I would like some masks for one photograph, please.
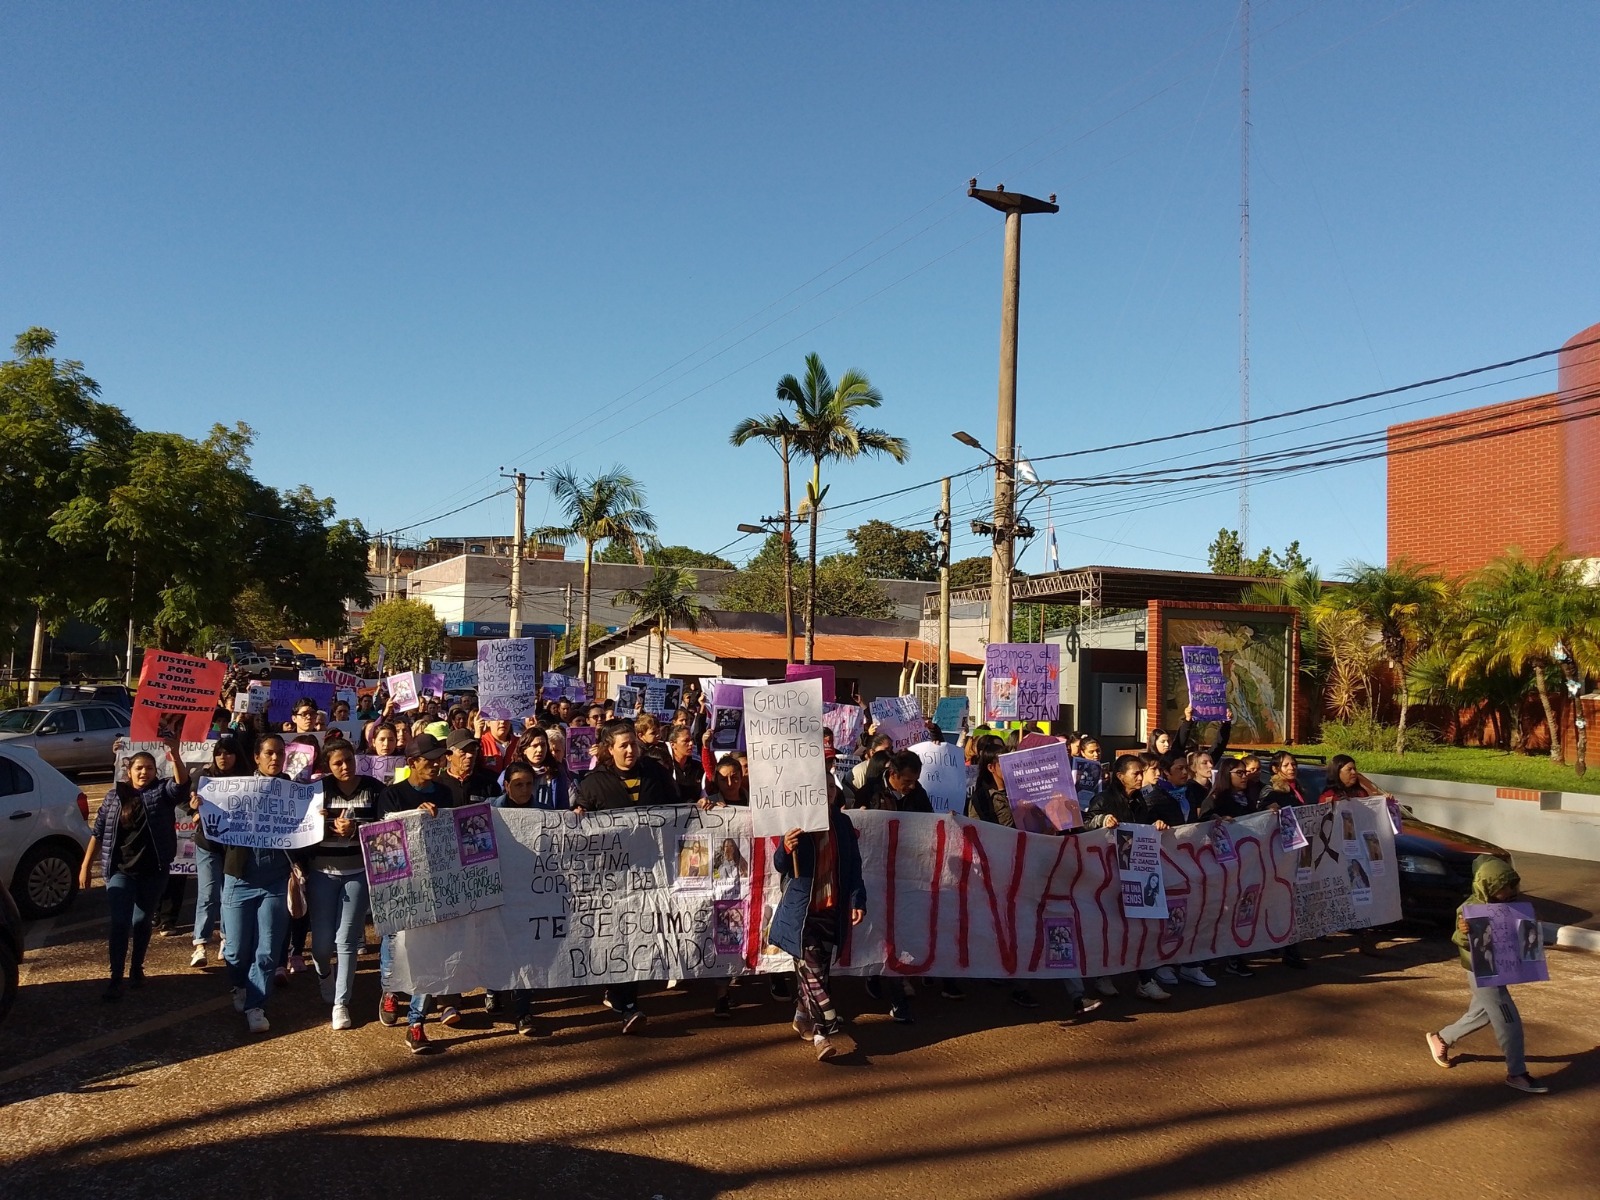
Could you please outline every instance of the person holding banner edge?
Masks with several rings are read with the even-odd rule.
[[[332,1006],[331,1026],[335,1031],[353,1028],[350,1005],[369,906],[367,883],[359,840],[359,826],[377,819],[382,786],[376,779],[355,772],[355,749],[347,741],[331,744],[326,753],[328,773],[321,781],[325,819],[324,839],[305,856],[313,968],[318,977],[323,999]]]
[[[109,951],[109,982],[102,999],[114,1002],[122,997],[125,967],[131,988],[143,986],[144,964],[157,907],[168,882],[168,871],[177,851],[174,808],[186,801],[189,793],[189,776],[176,733],[163,738],[174,764],[174,780],[160,780],[154,755],[140,751],[129,760],[129,781],[115,783],[99,806],[79,874],[79,889],[88,889],[93,863],[99,858],[110,912]]]
[[[222,903],[225,952],[235,1010],[244,1014],[250,1034],[266,1033],[270,1028],[265,1011],[278,965],[278,957],[287,940],[289,925],[287,896],[292,863],[287,851],[229,845],[225,853]],[[283,779],[284,741],[280,734],[268,732],[258,738],[255,749],[256,776]]]

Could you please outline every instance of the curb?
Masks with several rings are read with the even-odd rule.
[[[1552,922],[1542,922],[1541,926],[1545,944],[1593,952],[1600,952],[1600,930],[1568,925],[1558,925]]]

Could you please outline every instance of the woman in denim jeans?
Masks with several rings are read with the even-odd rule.
[[[204,969],[207,965],[207,948],[210,937],[221,930],[221,895],[226,847],[213,843],[205,836],[202,824],[196,820],[194,834],[197,889],[191,967]],[[195,779],[244,775],[249,773],[237,739],[232,733],[224,733],[213,743],[211,764],[200,771]],[[188,807],[192,813],[199,814],[198,796],[191,796]]]
[[[331,742],[325,754],[329,773],[321,780],[324,796],[325,838],[311,850],[307,862],[308,900],[312,942],[312,963],[321,985],[323,999],[332,1005],[332,1029],[352,1029],[350,1002],[369,909],[368,890],[359,838],[359,826],[378,818],[377,800],[384,787],[376,779],[355,772],[355,751],[348,741]]]
[[[290,856],[283,850],[231,846],[226,850],[222,903],[226,963],[229,970],[234,1007],[245,1015],[250,1033],[264,1033],[270,1028],[264,1009],[272,985],[280,948],[285,945],[289,923],[287,897],[291,866]],[[264,733],[257,741],[255,751],[256,775],[268,778],[285,778],[281,772],[284,755],[284,739],[277,733]]]
[[[161,781],[153,754],[141,751],[129,760],[129,781],[116,783],[101,802],[79,874],[80,889],[88,889],[93,862],[99,857],[110,910],[109,954],[110,982],[102,998],[110,1002],[121,999],[131,933],[132,959],[128,974],[130,987],[143,985],[145,959],[157,906],[167,886],[169,868],[176,854],[175,807],[183,803],[189,794],[188,774],[175,735],[164,739],[174,764],[175,779]]]

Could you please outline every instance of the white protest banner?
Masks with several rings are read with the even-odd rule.
[[[320,683],[333,681],[325,680],[323,668],[302,668],[297,671],[299,682]]]
[[[417,681],[414,672],[407,672],[402,674],[387,676],[386,685],[390,698],[393,702],[395,711],[404,712],[414,711],[421,707]]]
[[[170,752],[165,743],[157,741],[133,741],[122,736],[113,740],[112,750],[115,781],[122,782],[128,781],[128,763],[135,754],[146,753],[151,754],[156,763],[158,778],[171,779],[176,776]],[[211,765],[212,751],[215,743],[210,741],[180,742],[179,757],[192,769]]]
[[[456,694],[478,690],[478,663],[475,659],[463,661],[448,661],[437,664],[444,679],[444,687],[447,692]]]
[[[200,781],[196,790],[201,801],[200,816],[207,839],[218,844],[272,849],[302,849],[319,843],[324,835],[321,785],[304,784],[281,778],[248,776],[207,778]]]
[[[476,804],[427,816],[419,811],[361,826],[360,839],[368,878],[374,924],[380,934],[387,935],[459,918],[471,913],[496,908],[502,903],[502,885],[496,829],[488,804]]]
[[[779,836],[796,827],[808,831],[827,830],[829,823],[826,764],[822,736],[823,701],[821,680],[809,679],[746,689],[744,696],[744,724],[749,762],[749,802],[756,836]]]
[[[870,711],[876,726],[875,733],[891,737],[895,753],[905,750],[927,738],[927,725],[915,696],[880,697],[870,701]]]
[[[909,747],[922,761],[921,785],[928,795],[934,811],[966,815],[967,774],[964,756],[958,746],[942,741],[937,743],[924,741]]]
[[[323,681],[331,685],[338,691],[357,691],[361,685],[362,681],[358,674],[333,667],[323,667],[321,674]]]
[[[1122,823],[1114,828],[1123,914],[1130,919],[1166,919],[1168,915],[1162,859],[1161,834],[1153,825]]]
[[[356,774],[369,776],[385,784],[393,783],[396,772],[405,762],[404,757],[399,755],[382,756],[372,755],[357,755],[355,762]]]
[[[998,825],[943,815],[852,810],[863,859],[866,915],[840,948],[835,973],[913,977],[1035,978],[1112,975],[1136,969],[1276,950],[1323,930],[1351,929],[1400,919],[1396,873],[1372,880],[1373,902],[1358,914],[1350,902],[1343,864],[1320,859],[1303,884],[1296,882],[1295,856],[1281,853],[1276,818],[1269,813],[1241,818],[1232,826],[1238,862],[1220,865],[1207,847],[1205,825],[1186,826],[1163,835],[1162,867],[1169,912],[1166,921],[1130,919],[1123,911],[1114,830],[1087,831],[1069,836],[1025,834]],[[780,893],[769,839],[750,837],[751,810],[735,807],[706,810],[677,806],[595,812],[493,809],[504,893],[503,907],[399,935],[394,987],[438,994],[488,988],[556,988],[661,978],[724,978],[747,970],[787,970],[787,955],[763,955],[765,922]],[[716,889],[675,886],[681,863],[703,861],[708,848],[716,887],[725,876],[755,881],[745,895],[719,898]],[[699,854],[685,854],[687,839],[705,838]],[[1379,833],[1385,854],[1392,857],[1392,834]]]
[[[131,717],[130,737],[136,740],[155,740],[171,732],[188,741],[203,741],[209,732],[227,667],[224,663],[188,655],[151,649],[145,651]]]
[[[535,640],[531,638],[489,640],[479,643],[477,649],[477,668],[480,711],[485,718],[518,721],[534,712],[540,697],[540,681],[537,669]]]

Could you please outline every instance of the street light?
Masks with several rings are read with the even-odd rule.
[[[954,439],[963,444],[981,451],[988,455],[988,452],[977,439],[970,434],[964,431],[957,431],[952,434]]]

